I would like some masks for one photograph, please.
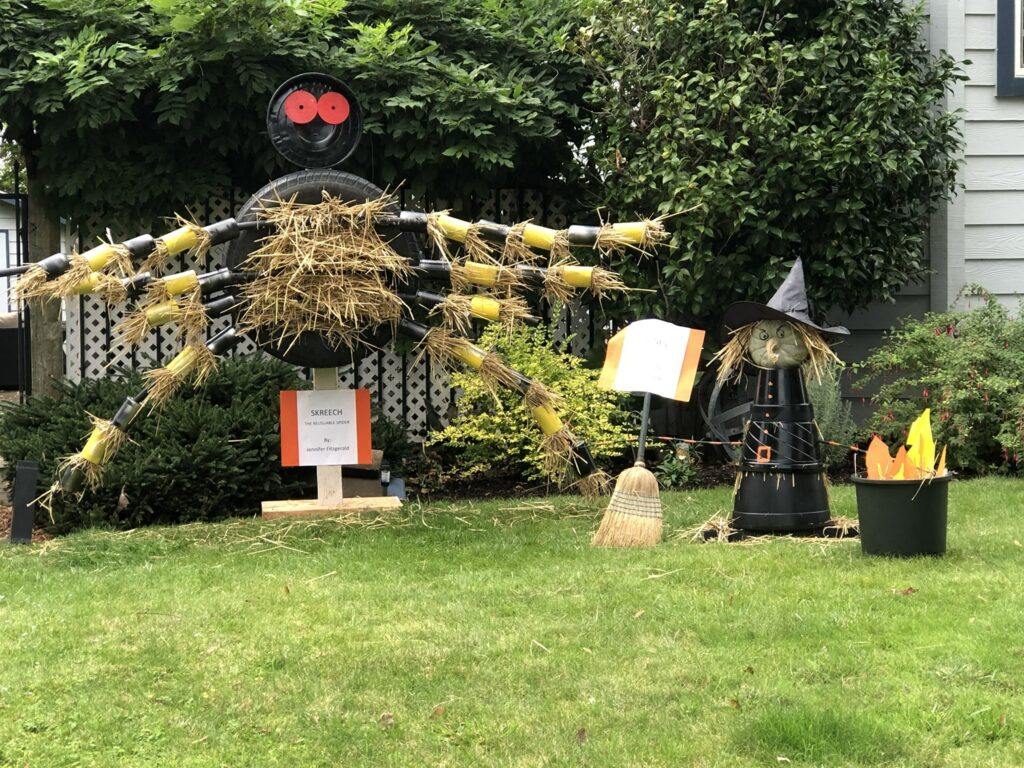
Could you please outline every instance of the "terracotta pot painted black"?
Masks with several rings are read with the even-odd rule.
[[[948,487],[951,474],[929,480],[871,480],[855,475],[852,479],[856,487],[860,537],[864,554],[903,557],[926,555],[942,555],[946,552]]]

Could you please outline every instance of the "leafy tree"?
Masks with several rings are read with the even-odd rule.
[[[921,250],[929,216],[953,190],[959,137],[955,116],[938,109],[946,90],[963,76],[948,55],[932,58],[920,33],[923,11],[896,0],[710,0],[684,5],[666,0],[594,0],[592,23],[578,43],[592,70],[593,141],[586,158],[588,172],[600,181],[605,204],[621,212],[678,214],[666,222],[672,233],[672,256],[664,260],[623,258],[615,265],[631,285],[657,289],[659,315],[694,321],[711,320],[733,299],[767,299],[782,280],[793,257],[802,256],[815,305],[851,309],[891,296],[904,281],[927,274]],[[651,310],[649,294],[630,294],[618,309],[626,316]]]
[[[15,189],[15,175],[14,173],[15,163],[21,163],[17,150],[16,145],[0,141],[0,193],[12,193]],[[23,183],[23,179],[19,179],[19,182]]]
[[[347,168],[393,188],[405,180],[415,193],[429,185],[435,194],[470,192],[498,183],[503,173],[527,184],[556,175],[572,159],[567,136],[574,129],[584,71],[576,58],[564,52],[573,4],[529,0],[514,7],[497,2],[398,0],[150,0],[0,0],[0,128],[23,152],[29,198],[30,260],[43,259],[59,247],[58,214],[74,218],[96,213],[111,223],[165,216],[230,185],[253,190],[288,168],[275,157],[264,127],[264,109],[275,87],[290,75],[312,70],[330,71],[350,83],[364,107],[366,136]],[[50,300],[32,308],[33,390],[53,393],[62,369],[58,303]]]
[[[364,107],[366,136],[347,168],[394,186],[405,179],[415,188],[478,188],[511,169],[534,180],[556,174],[572,158],[566,138],[573,130],[584,71],[576,58],[561,51],[569,32],[569,2],[551,5],[532,0],[514,9],[498,3],[413,0],[370,2],[335,0],[154,0],[145,3],[120,0],[0,0],[0,121],[24,152],[30,178],[41,180],[42,191],[63,215],[167,214],[210,191],[234,184],[253,189],[287,169],[276,157],[264,128],[265,107],[275,87],[289,76],[317,69],[338,75],[352,86]]]

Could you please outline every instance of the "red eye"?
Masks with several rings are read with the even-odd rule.
[[[319,115],[323,121],[331,125],[337,125],[343,122],[348,118],[350,111],[350,107],[348,101],[342,94],[333,91],[322,94],[317,103],[317,110]]]
[[[317,100],[312,94],[304,90],[297,90],[288,95],[284,103],[284,112],[288,119],[299,125],[307,124],[317,116]]]

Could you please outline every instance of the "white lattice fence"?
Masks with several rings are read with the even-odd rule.
[[[430,427],[449,423],[454,395],[446,373],[412,354],[400,355],[389,350],[371,351],[340,372],[340,386],[370,389],[373,400],[388,419],[406,422],[411,439],[423,440]],[[66,377],[71,381],[100,378],[119,370],[157,367],[164,364],[181,350],[175,332],[160,328],[152,330],[142,344],[132,349],[116,344],[116,328],[125,315],[123,307],[109,306],[97,298],[86,296],[68,301],[65,333]],[[431,208],[448,209],[478,218],[507,222],[529,219],[556,229],[568,226],[565,201],[531,190],[497,190],[485,198],[468,201],[434,201]],[[556,344],[572,337],[567,349],[576,354],[586,354],[591,347],[595,331],[590,310],[575,303],[550,320]],[[219,245],[198,261],[180,254],[164,269],[168,272],[187,270],[208,271],[224,267],[228,245]],[[202,221],[211,222],[234,216],[235,206],[227,198],[213,200],[192,209]],[[108,236],[102,221],[87,221],[79,230],[79,250],[91,247]],[[174,227],[173,222],[159,222],[149,227],[141,226],[134,231],[109,233],[119,241],[146,231],[159,234]],[[244,339],[231,354],[251,354],[258,349],[250,339]],[[228,326],[231,318],[221,318],[210,324],[208,337]],[[410,207],[421,207],[410,199],[402,202]]]

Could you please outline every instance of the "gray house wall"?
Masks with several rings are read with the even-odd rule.
[[[899,318],[966,305],[957,299],[965,285],[980,284],[1013,311],[1019,311],[1024,291],[1024,97],[996,97],[996,0],[929,0],[926,34],[932,53],[947,52],[956,59],[972,61],[964,67],[969,80],[957,84],[947,96],[943,109],[964,111],[960,123],[965,142],[958,194],[929,221],[928,251],[932,274],[928,282],[904,286],[894,304],[877,304],[860,312],[837,318],[853,331],[850,339],[836,350],[847,363],[860,361],[881,343],[883,331],[895,324]],[[860,401],[872,391],[854,391],[847,380],[844,392],[862,416],[870,409],[870,403]]]

